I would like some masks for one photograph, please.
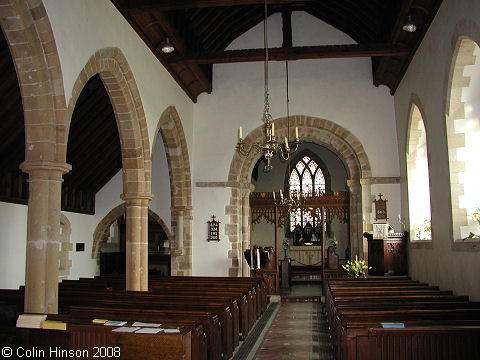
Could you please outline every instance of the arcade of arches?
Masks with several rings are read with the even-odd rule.
[[[287,162],[275,161],[270,175],[259,172],[260,153],[243,157],[234,151],[236,127],[247,122],[245,143],[261,141],[263,134],[258,118],[262,105],[256,92],[263,87],[257,75],[256,63],[215,65],[212,94],[202,94],[194,104],[126,22],[120,24],[114,33],[101,27],[118,19],[118,10],[109,2],[78,1],[69,8],[54,1],[1,0],[0,5],[2,69],[0,92],[0,144],[1,156],[0,225],[7,230],[0,237],[1,288],[15,288],[25,284],[25,311],[57,313],[58,280],[93,276],[102,273],[102,255],[111,272],[118,272],[112,259],[117,255],[125,262],[126,286],[128,290],[147,291],[149,270],[168,275],[251,276],[243,252],[254,245],[270,246],[268,224],[251,224],[250,194],[286,190],[289,174]],[[362,233],[373,232],[375,217],[373,202],[380,193],[387,197],[388,222],[396,233],[408,230],[411,235],[408,270],[413,277],[480,300],[478,282],[470,272],[479,271],[480,199],[476,194],[476,158],[479,130],[480,68],[479,63],[480,25],[465,11],[449,19],[450,29],[440,29],[434,23],[425,47],[449,39],[439,51],[442,61],[437,61],[423,47],[409,67],[394,96],[384,86],[374,87],[371,82],[371,63],[369,58],[340,61],[296,61],[291,70],[293,115],[288,120],[297,127],[302,144],[297,156],[309,156],[323,171],[327,192],[344,192],[348,199],[346,222],[334,220],[326,229],[328,241],[336,239],[341,262],[353,256],[368,259],[368,245]],[[272,107],[277,138],[286,138],[288,125],[283,109],[283,74],[272,64]],[[298,24],[322,29],[333,41],[346,42],[346,35],[299,13]],[[207,242],[207,222],[214,214],[220,222],[220,242]],[[445,0],[439,11],[440,20],[446,18],[455,3],[471,3],[467,0]],[[232,46],[252,43],[259,30],[254,28]],[[440,277],[439,270],[447,260],[453,269]],[[294,240],[284,231],[278,242]],[[296,166],[299,160],[294,154],[290,166]],[[274,25],[281,24],[280,16],[272,19]],[[303,35],[309,40],[308,28]]]

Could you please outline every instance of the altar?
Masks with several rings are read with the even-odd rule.
[[[322,246],[290,246],[289,249],[289,257],[296,262],[292,265],[305,265],[312,266],[310,265],[322,266]]]

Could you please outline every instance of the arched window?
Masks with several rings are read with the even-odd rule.
[[[305,197],[320,196],[326,192],[326,184],[325,177],[318,163],[308,155],[304,155],[301,159],[296,162],[295,166],[291,171],[289,177],[289,187],[290,193],[296,193],[300,190]],[[297,209],[291,212],[290,217],[290,230],[292,231],[297,224],[303,227],[309,222],[314,228],[316,225],[314,219],[310,211],[302,211],[301,209]]]
[[[409,219],[411,234],[413,234],[412,240],[431,240],[431,212],[430,199],[429,168],[427,154],[426,134],[423,119],[419,108],[415,105],[413,105],[410,116],[410,123],[407,148],[407,167],[408,189]]]
[[[478,155],[480,151],[480,68],[480,48],[475,42],[467,38],[463,38],[458,41],[452,66],[451,83],[446,121],[449,163],[452,210],[453,234],[454,241],[479,240],[480,236],[480,193],[478,189],[478,180],[480,176],[480,168],[478,164]]]

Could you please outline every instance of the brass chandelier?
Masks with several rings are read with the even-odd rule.
[[[264,74],[264,110],[262,115],[264,139],[262,143],[258,142],[251,144],[247,144],[242,137],[242,127],[238,127],[238,140],[235,149],[241,156],[247,157],[253,152],[262,153],[266,160],[267,161],[263,171],[268,172],[272,169],[271,160],[277,152],[283,160],[288,160],[291,154],[297,150],[300,143],[298,135],[298,128],[295,128],[295,137],[294,141],[290,143],[288,139],[290,129],[289,118],[287,115],[288,126],[287,135],[284,139],[284,143],[282,144],[277,141],[275,135],[273,119],[269,112],[268,74],[268,51],[267,28],[267,1],[265,0],[264,5],[265,10],[264,27],[264,45],[265,51]],[[287,100],[288,98],[288,71],[287,73]],[[287,102],[287,111],[288,109],[288,100]]]

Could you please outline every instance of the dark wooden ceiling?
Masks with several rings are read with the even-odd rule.
[[[270,49],[270,60],[359,57],[372,57],[373,85],[387,85],[393,95],[398,86],[415,52],[443,0],[268,0],[268,15],[275,13],[282,13],[283,25],[283,47]],[[264,60],[264,49],[225,50],[232,41],[264,20],[264,0],[238,0],[234,1],[220,0],[111,0],[151,50],[194,102],[201,92],[212,92],[212,78],[213,64]],[[321,44],[316,46],[300,47],[292,46],[291,12],[303,11],[331,25],[353,38],[358,44],[329,46]],[[412,33],[401,30],[409,14],[417,26],[417,30]],[[167,37],[176,49],[173,53],[165,54],[160,50]]]
[[[67,163],[72,165],[72,170],[64,176],[64,181],[62,185],[62,210],[82,213],[93,214],[95,210],[95,195],[122,167],[121,150],[119,137],[113,108],[106,90],[99,76],[95,75],[85,85],[78,99],[72,116],[67,147]],[[28,175],[22,172],[19,168],[25,157],[25,142],[24,119],[21,95],[14,64],[4,34],[0,30],[0,201],[28,204]]]

